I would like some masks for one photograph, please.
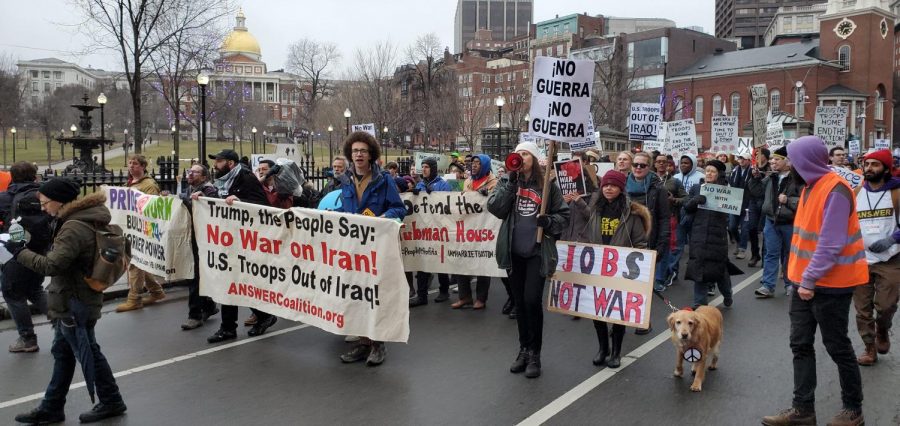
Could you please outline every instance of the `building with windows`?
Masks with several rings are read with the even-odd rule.
[[[659,18],[639,18],[617,17],[605,17],[606,23],[604,34],[609,35],[615,35],[623,33],[629,34],[653,30],[663,28],[672,28],[676,27],[676,23],[672,20]]]
[[[766,30],[764,37],[764,46],[770,46],[776,44],[784,44],[799,41],[804,38],[817,38],[819,35],[819,16],[826,12],[826,3],[808,6],[792,6],[780,7]]]
[[[44,58],[35,60],[21,61],[17,63],[18,71],[22,77],[24,88],[23,101],[30,106],[38,103],[51,94],[58,88],[68,85],[80,85],[91,91],[104,78],[94,70],[82,68],[81,66],[55,58]]]
[[[465,48],[467,43],[475,38],[475,34],[478,30],[487,29],[492,31],[494,40],[501,41],[508,41],[528,34],[533,21],[533,0],[458,0],[454,23],[454,53],[461,53]]]
[[[823,3],[827,0],[715,0],[715,35],[720,38],[732,40],[742,49],[761,47],[766,45],[764,39],[767,29],[781,7],[803,8]]]
[[[557,16],[552,19],[535,24],[535,32],[530,42],[530,57],[547,56],[561,58],[567,58],[572,50],[581,49],[585,44],[585,40],[594,36],[601,36],[605,34],[605,18],[601,16],[592,16],[585,14],[573,14],[565,16]]]

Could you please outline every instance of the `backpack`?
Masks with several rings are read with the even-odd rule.
[[[34,187],[17,193],[11,197],[8,206],[0,211],[0,221],[2,221],[2,229],[5,233],[8,230],[11,220],[17,217],[22,216],[38,215],[42,214],[40,203],[37,196],[38,191],[38,187]],[[9,192],[4,195],[9,198]]]
[[[75,220],[74,222],[90,227],[95,236],[96,247],[93,262],[85,275],[84,280],[92,290],[101,293],[114,284],[125,274],[130,263],[131,255],[130,241],[126,238],[120,226],[116,225],[91,225],[82,221]]]

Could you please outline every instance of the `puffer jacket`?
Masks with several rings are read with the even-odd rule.
[[[513,229],[516,224],[515,204],[520,183],[514,182],[510,182],[508,176],[501,179],[488,199],[488,211],[496,217],[503,220],[499,232],[496,248],[496,255],[498,266],[502,269],[512,269],[512,247]],[[569,207],[564,201],[560,190],[557,184],[551,180],[549,184],[549,200],[543,200],[549,203],[546,212],[551,221],[550,226],[544,230],[544,237],[541,243],[540,252],[542,260],[541,269],[541,275],[545,277],[552,275],[555,271],[558,259],[555,243],[566,227],[569,219]],[[523,187],[537,190],[538,184],[533,180],[521,183]]]
[[[373,164],[371,180],[365,189],[360,200],[354,183],[355,173],[351,167],[348,171],[341,176],[341,205],[337,211],[355,214],[364,214],[368,211],[375,216],[402,220],[407,212],[396,185],[388,172],[381,169],[377,164]]]
[[[23,250],[16,258],[22,265],[42,275],[52,277],[47,290],[48,316],[51,320],[71,317],[68,305],[71,298],[77,299],[87,307],[89,312],[89,319],[96,320],[100,318],[103,299],[103,294],[92,290],[83,279],[92,268],[96,251],[96,243],[93,225],[101,226],[110,224],[111,214],[105,205],[106,197],[105,192],[97,192],[63,205],[56,218],[53,242],[45,256],[28,249]]]
[[[645,206],[628,200],[617,227],[608,245],[644,249],[648,248],[648,239],[653,223],[650,212]],[[568,241],[572,241],[599,244],[604,244],[599,237],[600,233],[598,228],[597,205],[603,196],[601,191],[593,193],[589,202],[573,203],[571,215],[571,231]]]
[[[727,235],[728,219],[728,214],[698,208],[703,201],[700,192],[700,185],[692,187],[690,194],[690,199],[685,205],[685,209],[689,214],[693,214],[693,223],[690,233],[690,254],[685,277],[689,280],[699,283],[707,283],[716,282],[728,273],[728,239]],[[720,185],[727,185],[727,180],[723,175],[716,183]]]

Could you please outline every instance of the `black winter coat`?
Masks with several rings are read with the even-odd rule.
[[[685,204],[685,210],[694,215],[693,223],[690,233],[690,253],[685,278],[698,283],[706,283],[717,282],[728,273],[728,214],[708,210],[700,209],[699,205],[704,203],[705,199],[700,193],[700,185],[696,185],[691,189],[689,201]],[[721,176],[717,184],[722,185],[727,185],[727,179]]]

